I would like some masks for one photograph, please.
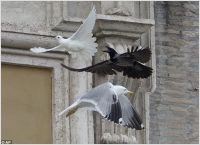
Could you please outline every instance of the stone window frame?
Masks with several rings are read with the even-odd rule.
[[[25,51],[20,49],[10,48],[2,48],[1,51],[2,55],[1,56],[1,63],[4,64],[10,64],[28,66],[30,67],[45,68],[51,69],[52,75],[52,127],[52,136],[53,144],[64,143],[66,143],[67,138],[66,134],[68,134],[65,132],[70,132],[69,127],[69,120],[64,117],[62,119],[57,117],[57,114],[67,105],[65,104],[69,104],[68,99],[66,99],[67,95],[69,91],[69,84],[68,86],[66,82],[68,82],[69,76],[68,77],[69,74],[65,70],[60,67],[60,63],[67,60],[66,55],[62,54],[48,53],[39,54],[35,54],[29,51]],[[64,126],[65,128],[62,127]]]

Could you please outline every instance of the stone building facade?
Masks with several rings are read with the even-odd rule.
[[[11,140],[15,143],[198,143],[199,129],[199,102],[198,97],[199,49],[199,2],[156,2],[150,1],[146,2],[132,1],[90,1],[84,2],[72,1],[8,2],[4,1],[1,3],[2,11],[1,35],[2,45],[1,51],[2,77],[2,139],[6,140]],[[97,19],[94,30],[94,34],[97,38],[98,48],[98,52],[90,64],[104,60],[108,57],[100,51],[109,43],[112,44],[119,53],[125,52],[127,47],[134,45],[141,45],[145,47],[150,47],[152,52],[152,57],[150,61],[147,65],[152,67],[154,71],[151,77],[145,80],[129,79],[120,73],[115,76],[103,76],[93,75],[89,73],[72,73],[62,68],[60,64],[61,62],[74,67],[80,67],[83,65],[80,60],[73,58],[61,50],[47,53],[38,54],[34,54],[29,51],[30,47],[39,46],[48,48],[56,46],[57,43],[54,37],[57,35],[68,37],[75,32],[90,11],[93,5],[97,8]],[[112,123],[101,118],[98,114],[87,111],[79,111],[68,118],[58,118],[57,114],[74,101],[80,94],[105,81],[110,81],[114,84],[120,84],[135,92],[134,98],[129,98],[140,114],[144,123],[145,129],[141,131],[125,128]]]
[[[198,95],[199,73],[199,2],[186,1],[184,2],[154,2],[155,10],[155,22],[156,62],[156,81],[157,83],[155,92],[150,97],[150,143],[198,143],[199,135],[199,99]]]

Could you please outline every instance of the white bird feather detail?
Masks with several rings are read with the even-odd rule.
[[[79,109],[84,109],[98,112],[102,116],[107,119],[123,126],[125,126],[139,130],[143,129],[144,127],[142,123],[142,121],[139,115],[134,108],[129,100],[126,96],[131,91],[128,91],[125,87],[121,86],[113,85],[112,83],[108,82],[103,84],[102,84],[94,88],[85,94],[81,95],[81,97],[71,105],[59,113],[58,116],[59,117],[65,114],[66,116],[67,117],[71,115],[77,111]]]
[[[61,36],[56,36],[56,38],[58,41],[60,45],[57,46],[49,49],[44,48],[40,47],[34,47],[29,50],[35,53],[41,53],[53,50],[63,48],[61,49],[65,48],[66,51],[69,51],[72,56],[84,57],[82,58],[85,60],[91,60],[94,55],[97,51],[96,47],[99,45],[96,42],[95,44],[96,39],[93,35],[92,31],[94,27],[96,19],[96,10],[94,6],[93,8],[88,16],[83,23],[73,35],[67,39],[65,39]],[[73,53],[75,53],[78,55],[73,55]]]
[[[30,49],[32,52],[37,53],[41,53],[49,51],[56,49],[61,48],[61,45],[54,47],[50,49],[48,49],[40,47],[35,47]]]

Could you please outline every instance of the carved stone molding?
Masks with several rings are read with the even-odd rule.
[[[55,38],[54,37],[59,34],[60,34],[67,37],[71,36],[79,27],[80,26],[83,19],[77,18],[67,18],[69,19],[64,19],[60,22],[53,28],[51,29],[53,30],[51,34],[38,34],[34,33],[34,34],[10,31],[2,31],[2,46],[9,47],[21,48],[28,49],[35,46],[47,47],[48,48],[56,46],[58,44]],[[98,14],[97,19],[94,30],[94,34],[97,38],[106,37],[118,37],[127,39],[138,40],[141,36],[142,34],[146,32],[154,25],[154,21],[150,19],[138,19],[130,17],[118,16],[106,15],[102,15]]]
[[[127,10],[123,8],[117,7],[119,8],[112,8],[107,10],[105,14],[108,15],[114,15],[127,16],[131,16],[131,13]]]
[[[131,39],[136,40],[140,38],[142,34],[149,30],[151,26],[152,26],[155,24],[154,20],[148,19],[137,19],[132,17],[128,17],[112,15],[107,15],[97,14],[97,18],[94,30],[94,33],[96,37],[114,36],[118,37],[118,36]],[[52,30],[60,31],[64,31],[73,32],[77,30],[83,20],[84,19],[76,18],[66,18],[68,19],[64,19],[53,28]]]
[[[101,139],[101,144],[136,144],[136,140],[135,136],[128,137],[127,135],[120,134],[122,135],[112,134],[112,135],[109,133],[104,133]]]
[[[9,31],[3,31],[1,34],[1,44],[3,47],[12,48],[29,49],[32,47],[39,46],[48,48],[56,46],[56,41],[53,36],[46,35],[42,35],[36,34],[38,35],[27,33],[21,33]]]

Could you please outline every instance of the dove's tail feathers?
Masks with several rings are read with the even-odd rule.
[[[73,104],[61,112],[60,111],[59,116],[63,115],[64,113],[66,116],[67,117],[76,112],[78,108],[78,104],[79,103],[75,102]]]
[[[94,55],[97,51],[97,46],[99,45],[95,42],[96,40],[96,38],[91,36],[92,37],[86,37],[84,42],[83,40],[84,48],[85,48],[84,51],[85,51],[91,55],[94,56]]]
[[[86,41],[83,42],[84,48],[83,50],[82,48],[78,54],[80,58],[81,57],[84,61],[85,59],[85,61],[87,65],[91,64],[92,60],[92,56],[94,56],[97,51],[97,48],[95,48],[99,45],[93,41],[97,40],[95,39],[97,38],[92,38],[92,36],[90,40],[90,38],[86,38]]]
[[[77,52],[69,51],[68,52],[71,56],[73,58],[77,58],[78,53]]]
[[[97,51],[96,46],[95,48],[96,45],[92,47],[86,47],[85,50],[82,50],[82,53],[88,54],[92,56],[94,56]]]
[[[79,56],[80,57],[84,60],[85,60],[85,64],[86,66],[91,64],[92,62],[92,56],[94,56],[97,51],[96,48],[87,48],[85,49],[80,51]]]

